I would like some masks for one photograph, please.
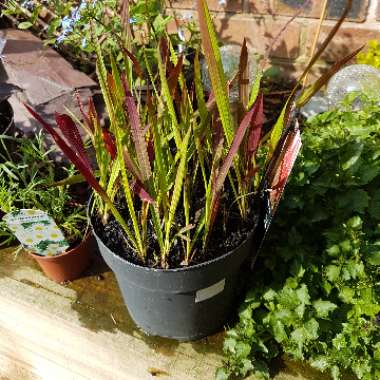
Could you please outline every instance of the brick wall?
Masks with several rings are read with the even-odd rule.
[[[287,28],[272,50],[271,57],[272,63],[283,66],[290,73],[298,72],[308,59],[319,18],[323,1],[318,0],[208,0],[209,7],[213,14],[216,27],[219,35],[224,42],[240,44],[245,36],[252,50],[263,53],[270,44],[272,39],[298,10],[301,5],[307,4],[304,10]],[[353,0],[353,5],[349,16],[319,63],[315,71],[323,70],[326,64],[332,62],[365,43],[370,39],[380,39],[380,0]],[[195,0],[168,0],[169,12],[174,12],[178,19],[187,19],[192,16],[196,21]],[[341,14],[346,4],[346,0],[329,0],[327,20],[323,24],[320,40],[326,35],[334,24],[334,20]]]

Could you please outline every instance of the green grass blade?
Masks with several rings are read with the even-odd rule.
[[[173,135],[177,148],[179,149],[181,145],[181,136],[179,128],[179,125],[172,97],[170,91],[166,75],[166,67],[162,60],[160,49],[158,49],[156,54],[160,78],[162,95],[165,101],[171,120]]]
[[[198,52],[195,57],[194,64],[194,84],[197,102],[200,117],[202,122],[203,122],[204,124],[208,117],[208,112],[206,106],[205,97],[202,84],[201,72],[201,68],[199,60],[199,57]]]
[[[161,205],[164,213],[166,216],[166,211],[168,207],[168,201],[167,192],[168,188],[167,177],[168,171],[166,163],[163,154],[164,154],[162,138],[162,133],[158,128],[158,123],[153,123],[152,128],[155,152],[154,173],[158,179],[158,194],[161,200]]]
[[[106,191],[108,196],[113,200],[115,195],[116,195],[117,189],[116,182],[119,177],[120,173],[120,162],[119,160],[115,160],[112,166],[111,173],[109,177]]]
[[[160,250],[160,255],[162,258],[165,254],[165,250],[164,237],[163,235],[161,223],[159,211],[157,204],[151,204],[150,206],[152,221],[153,227],[159,244]]]
[[[184,179],[183,192],[183,207],[185,215],[185,225],[188,226],[190,225],[190,193],[189,178]],[[189,260],[191,251],[190,250],[191,246],[190,235],[190,229],[187,229],[185,233],[187,238],[186,243],[186,262],[190,261]]]
[[[224,72],[219,48],[215,31],[206,0],[197,0],[197,5],[199,21],[199,25],[202,39],[202,43],[208,67],[212,87],[222,123],[228,146],[231,144],[234,134],[234,124],[231,112],[230,107],[227,89],[227,83]]]
[[[141,235],[136,212],[133,201],[131,188],[129,182],[123,154],[123,139],[124,135],[120,129],[116,127],[115,131],[115,135],[117,147],[117,159],[119,163],[121,174],[121,181],[124,193],[125,198],[128,208],[130,219],[131,217],[134,233],[134,238],[138,255],[139,255],[142,260],[145,260],[145,247],[142,242]]]
[[[96,50],[97,58],[96,67],[96,71],[99,83],[103,97],[108,113],[111,123],[111,125],[114,120],[114,108],[107,82],[107,77],[108,75],[101,49],[99,42],[96,42]]]
[[[183,188],[183,184],[186,173],[186,171],[188,156],[187,149],[190,138],[191,132],[191,128],[190,126],[182,142],[180,149],[180,160],[178,166],[171,199],[169,212],[169,216],[165,226],[165,252],[162,258],[162,263],[166,266],[166,261],[170,246],[170,234],[177,208],[181,195]]]
[[[261,81],[263,74],[261,70],[260,69],[257,73],[257,74],[251,89],[250,96],[247,109],[251,109],[255,102],[260,91]]]
[[[288,99],[279,116],[270,134],[269,145],[269,150],[267,155],[266,162],[268,162],[270,158],[271,158],[276,148],[277,144],[281,137],[284,125],[284,122],[286,114],[288,109],[289,99]]]

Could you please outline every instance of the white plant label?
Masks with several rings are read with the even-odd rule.
[[[30,209],[20,209],[7,214],[3,218],[9,228],[25,249],[42,256],[55,256],[65,251],[69,246],[62,232],[51,217],[45,212],[46,211]]]
[[[196,292],[195,299],[195,303],[201,302],[211,298],[215,296],[223,291],[225,287],[225,279],[222,279],[222,280],[206,288],[201,289]]]

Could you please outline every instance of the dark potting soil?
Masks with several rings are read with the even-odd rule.
[[[196,246],[194,254],[188,266],[191,266],[215,259],[235,249],[245,241],[253,229],[254,225],[255,214],[253,210],[253,200],[250,208],[246,220],[242,220],[239,212],[234,210],[227,213],[233,201],[232,197],[228,197],[222,205],[205,251],[202,251],[201,242]],[[127,241],[124,231],[111,215],[107,223],[104,226],[99,216],[95,215],[92,219],[93,228],[105,245],[116,254],[130,262],[139,265],[155,268],[160,268],[159,249],[152,224],[148,224],[148,245],[146,262],[144,263],[130,246]],[[170,269],[184,267],[184,242],[178,238],[174,244],[168,258],[168,265]],[[130,228],[134,228],[130,220],[127,207],[124,201],[119,201],[116,205],[119,211],[125,219]],[[177,231],[185,225],[184,217],[180,215],[176,219]]]

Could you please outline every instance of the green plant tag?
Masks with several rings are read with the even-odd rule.
[[[69,246],[63,234],[55,222],[45,211],[29,209],[20,209],[7,214],[3,218],[8,227],[20,242],[25,249],[42,256],[55,256],[65,251]]]

